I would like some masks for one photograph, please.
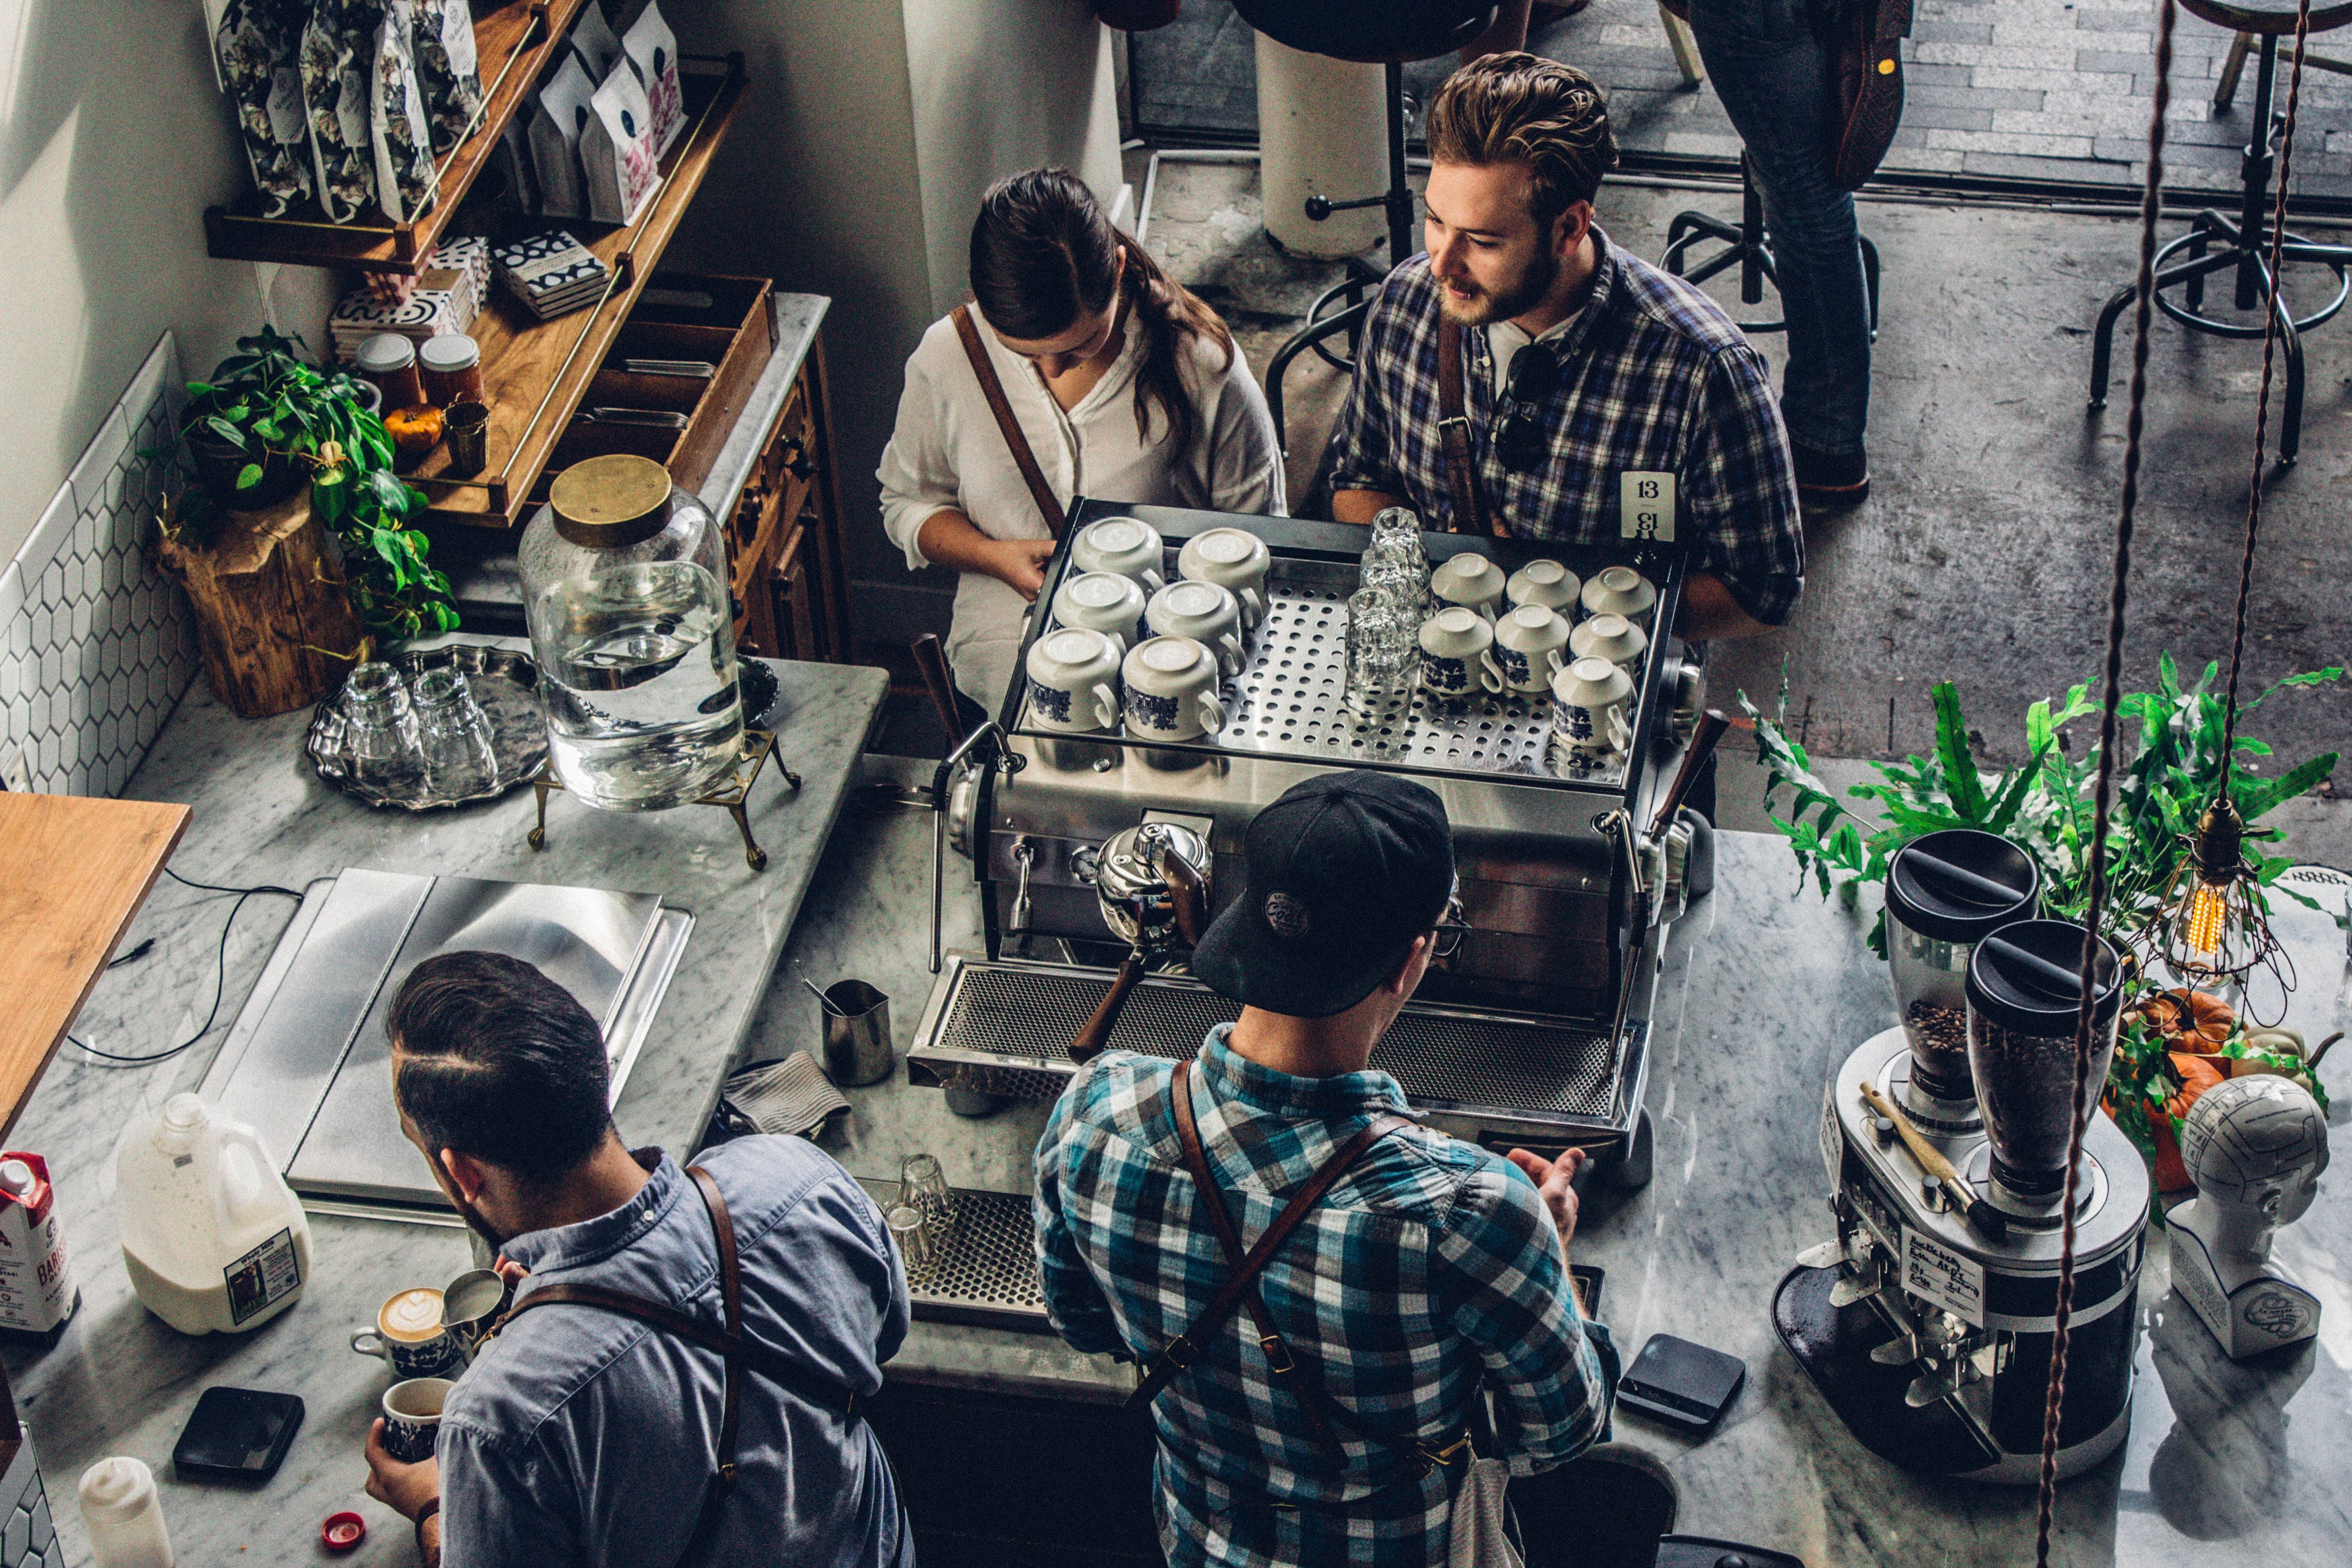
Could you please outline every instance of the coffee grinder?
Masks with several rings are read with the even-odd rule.
[[[1863,1445],[1894,1464],[1924,1472],[2030,1486],[2037,1478],[2060,1269],[2062,1213],[2083,930],[2064,922],[2014,918],[1990,929],[1966,924],[1963,904],[2031,914],[2032,885],[2008,856],[1956,831],[1916,841],[1889,871],[1889,947],[1914,956],[1894,970],[1899,1013],[1936,1027],[1885,1030],[1848,1055],[1828,1085],[1819,1133],[1837,1237],[1801,1257],[1774,1296],[1774,1322],[1782,1341]],[[2116,1450],[2128,1428],[2137,1283],[2151,1188],[2138,1152],[2104,1114],[2091,1114],[2078,1171],[2075,1279],[2056,1469],[2062,1479],[2092,1467]],[[2095,1031],[2084,1098],[2095,1105],[2117,1036],[2121,995],[2116,955],[2102,941],[2095,961]],[[1966,1044],[1954,1052],[1947,1020],[1914,1013],[1914,1002],[1948,1007],[1956,977]],[[1920,938],[1963,953],[1922,950]]]

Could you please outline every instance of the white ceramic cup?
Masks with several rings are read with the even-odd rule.
[[[349,1341],[352,1350],[385,1360],[398,1378],[438,1377],[462,1367],[467,1359],[465,1346],[442,1324],[443,1291],[433,1287],[415,1287],[394,1293],[381,1307],[373,1328],[352,1333]]]
[[[446,1396],[454,1384],[445,1377],[420,1377],[395,1383],[382,1397],[382,1411],[385,1422],[382,1446],[395,1458],[404,1463],[417,1463],[433,1457]]]
[[[1186,580],[1171,583],[1151,596],[1145,614],[1150,631],[1158,634],[1188,637],[1207,646],[1215,654],[1223,678],[1238,674],[1245,661],[1241,605],[1233,592],[1216,583]]]
[[[1629,567],[1617,566],[1604,569],[1584,583],[1580,600],[1588,616],[1608,613],[1619,614],[1647,632],[1656,604],[1656,589],[1642,574]]]
[[[1592,755],[1629,750],[1631,738],[1630,704],[1633,692],[1633,682],[1623,670],[1604,658],[1588,657],[1574,659],[1553,677],[1554,737],[1577,752]]]
[[[1423,623],[1420,632],[1420,685],[1434,697],[1457,700],[1481,689],[1487,693],[1499,693],[1504,687],[1503,674],[1493,652],[1494,628],[1475,611],[1454,605],[1440,611]]]
[[[1538,695],[1549,691],[1552,677],[1564,664],[1571,634],[1569,624],[1554,610],[1539,605],[1527,605],[1509,611],[1496,621],[1494,653],[1507,690]]]
[[[1470,610],[1491,622],[1505,594],[1505,579],[1499,569],[1486,556],[1465,550],[1449,558],[1433,570],[1430,583],[1431,592],[1440,605],[1455,605]]]
[[[1112,640],[1122,658],[1128,647],[1150,634],[1145,624],[1146,591],[1135,580],[1112,572],[1087,572],[1069,577],[1057,591],[1051,603],[1055,622],[1063,628],[1097,630]]]
[[[1649,648],[1649,640],[1643,630],[1618,613],[1611,612],[1591,616],[1576,626],[1569,641],[1572,657],[1601,657],[1621,667],[1635,679]]]
[[[1574,621],[1581,585],[1576,575],[1557,560],[1543,559],[1533,560],[1510,576],[1506,584],[1506,598],[1513,607],[1539,606],[1553,610],[1565,620]]]
[[[1184,636],[1160,635],[1149,639],[1129,652],[1120,668],[1125,687],[1124,710],[1127,733],[1134,738],[1187,740],[1219,732],[1226,726],[1226,711],[1216,695],[1220,678],[1215,655],[1202,643]]]
[[[1038,727],[1067,734],[1108,730],[1118,725],[1120,708],[1118,683],[1121,653],[1113,637],[1097,630],[1065,628],[1045,634],[1033,644],[1026,658],[1029,720]]]
[[[1224,527],[1207,530],[1192,538],[1179,549],[1178,570],[1183,579],[1215,584],[1228,590],[1239,603],[1244,630],[1254,630],[1265,618],[1266,608],[1266,580],[1271,555],[1263,538],[1241,528]]]
[[[1158,591],[1166,582],[1161,570],[1164,559],[1164,544],[1156,529],[1134,517],[1117,517],[1100,519],[1082,529],[1071,546],[1071,563],[1083,572],[1108,571],[1135,580],[1148,594]]]

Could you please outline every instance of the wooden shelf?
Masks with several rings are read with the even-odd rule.
[[[214,206],[205,213],[209,256],[218,259],[349,267],[412,274],[423,271],[510,120],[528,106],[540,80],[586,0],[509,0],[478,11],[474,37],[487,99],[478,126],[439,164],[439,198],[433,209],[411,223],[393,224],[376,208],[348,225],[330,224],[314,204],[277,219],[260,217],[257,193],[232,207]]]
[[[479,347],[485,393],[491,409],[488,465],[481,475],[464,479],[449,476],[447,446],[436,447],[406,478],[425,490],[431,502],[426,526],[459,525],[506,529],[523,521],[530,494],[706,174],[729,129],[747,81],[741,56],[729,56],[724,73],[683,72],[681,83],[689,129],[665,160],[661,183],[636,223],[595,233],[599,225],[549,219],[549,226],[568,228],[614,269],[614,284],[599,306],[541,322],[500,287],[495,287],[470,331]]]

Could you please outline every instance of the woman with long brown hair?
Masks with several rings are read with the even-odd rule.
[[[886,528],[915,570],[936,561],[961,572],[948,650],[961,692],[992,714],[1003,697],[1065,513],[1074,497],[1276,516],[1286,509],[1280,452],[1263,394],[1223,320],[1110,223],[1087,186],[1066,170],[1045,167],[1007,177],[984,194],[970,243],[973,304],[932,325],[909,360],[896,427],[878,470]],[[992,378],[1048,496],[1032,487],[991,403]]]

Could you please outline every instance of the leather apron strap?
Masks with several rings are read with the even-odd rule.
[[[979,328],[968,305],[959,305],[950,315],[954,327],[994,419],[1019,471],[1055,539],[1059,540],[1067,529],[1067,516],[1048,484],[1010,405],[1007,394],[981,338]]]

